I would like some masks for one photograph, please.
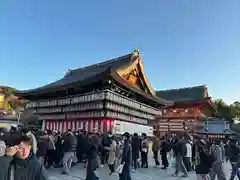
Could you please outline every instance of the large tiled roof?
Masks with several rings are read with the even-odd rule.
[[[126,55],[100,63],[77,69],[73,70],[69,70],[63,78],[54,82],[38,88],[30,90],[24,91],[19,91],[16,93],[20,96],[25,96],[33,94],[41,94],[48,93],[52,91],[74,87],[75,84],[82,86],[87,86],[99,82],[104,79],[111,78],[118,82],[127,88],[151,101],[153,101],[166,106],[174,104],[170,101],[165,100],[160,97],[149,94],[132,85],[121,77],[117,72],[117,71],[128,67],[133,64],[137,60],[139,56],[139,52],[136,50],[131,53]]]
[[[159,91],[156,92],[157,96],[158,96],[164,99],[176,102],[192,101],[201,100],[205,98],[206,98],[206,86],[204,85],[200,85],[202,86],[197,86],[184,88],[176,89],[163,90]]]
[[[40,91],[49,89],[53,89],[61,86],[65,86],[73,83],[83,81],[99,75],[103,73],[109,69],[109,68],[116,69],[126,66],[127,66],[133,62],[136,58],[137,57],[132,55],[134,54],[132,53],[129,54],[100,63],[95,64],[88,66],[72,70],[69,70],[64,77],[59,80],[38,88],[25,91],[20,91],[17,93],[24,93]]]

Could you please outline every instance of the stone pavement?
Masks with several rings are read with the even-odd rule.
[[[174,168],[170,168],[166,171],[158,168],[150,167],[147,169],[138,169],[136,173],[132,173],[132,180],[158,180],[162,179],[167,180],[174,180],[179,179],[181,178],[172,177],[173,171],[174,173]],[[69,175],[61,175],[61,169],[52,169],[48,171],[49,179],[50,180],[84,180],[85,178],[85,173],[86,169],[84,169],[83,165],[77,165],[72,168],[72,173]],[[101,180],[119,180],[118,176],[109,176],[109,171],[107,167],[105,167],[97,170],[99,176]],[[194,172],[190,172],[192,173],[189,173],[189,177],[183,179],[190,180],[195,180],[196,176]],[[229,177],[230,173],[230,166],[228,165],[227,164],[225,168],[227,176]]]

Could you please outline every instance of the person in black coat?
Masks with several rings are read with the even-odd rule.
[[[45,136],[41,136],[38,141],[38,149],[36,153],[36,155],[40,162],[44,164],[44,160],[47,154],[48,146],[48,138],[45,134]]]
[[[62,138],[60,134],[59,135],[58,133],[57,138],[55,145],[56,148],[55,153],[55,167],[61,167],[60,163],[62,159],[64,154],[62,144]]]
[[[109,132],[108,133],[103,135],[102,141],[102,145],[101,160],[101,164],[103,165],[107,162],[108,158],[108,152],[107,148],[110,147],[112,140],[111,141],[112,134],[113,133]]]
[[[34,153],[31,152],[31,141],[28,137],[22,136],[18,138],[18,145],[7,148],[6,152],[6,156],[1,156],[0,159],[0,164],[1,168],[0,175],[0,180],[47,180],[47,178],[43,164],[40,164]]]
[[[76,154],[79,162],[82,162],[83,160],[83,156],[85,152],[86,148],[83,148],[87,145],[84,144],[84,136],[83,131],[79,131],[79,134],[77,136],[77,149]]]
[[[228,146],[227,151],[227,155],[229,159],[232,166],[232,170],[230,180],[232,180],[236,177],[234,176],[238,176],[238,179],[240,179],[239,166],[240,168],[240,148],[238,144],[237,145],[237,140],[235,139],[231,139]]]
[[[70,171],[74,158],[75,152],[76,154],[77,143],[77,139],[73,133],[72,134],[71,130],[68,130],[68,132],[66,136],[64,138],[63,145],[63,149],[64,153],[62,163],[63,161],[63,170],[62,174],[68,174]]]
[[[89,142],[87,150],[87,167],[86,180],[99,180],[99,178],[97,174],[96,175],[96,170],[98,166],[98,160],[97,155],[98,157],[99,148],[98,150],[99,145],[98,141],[99,141],[98,137],[96,135],[92,135],[89,139]]]
[[[182,136],[182,137],[178,139],[177,143],[173,145],[174,150],[175,148],[176,158],[176,169],[175,174],[172,175],[174,176],[178,176],[180,170],[182,170],[184,174],[183,177],[187,177],[188,176],[186,168],[183,162],[183,158],[186,154],[187,151],[186,146],[186,142],[183,135]]]
[[[163,165],[162,169],[168,169],[166,168],[170,165],[169,164],[167,157],[167,154],[170,150],[171,148],[169,142],[165,139],[167,138],[163,137],[161,147],[160,154],[161,152],[162,165]]]
[[[121,173],[119,174],[120,178],[120,180],[131,180],[131,175],[130,171],[131,173],[132,161],[132,147],[130,141],[130,134],[127,132],[123,134],[124,138],[123,151],[122,160],[123,168]]]
[[[206,143],[203,139],[200,139],[195,142],[194,148],[194,152],[193,157],[195,165],[195,171],[198,177],[198,179],[209,179],[209,173],[212,166],[213,161],[214,161],[212,157],[208,152],[207,144]]]
[[[133,137],[132,138],[132,144],[131,142],[132,146],[132,152],[133,166],[135,170],[136,170],[138,166],[139,152],[140,154],[141,143],[140,139],[137,133],[134,133]]]

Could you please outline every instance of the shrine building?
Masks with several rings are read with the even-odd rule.
[[[156,117],[157,123],[155,126],[155,131],[162,136],[167,132],[172,132],[177,133],[175,132],[190,131],[195,131],[196,124],[200,121],[206,119],[215,115],[216,111],[215,107],[211,100],[211,98],[208,93],[208,88],[204,85],[200,85],[202,86],[197,86],[177,89],[173,89],[157,91],[157,96],[164,99],[175,102],[174,104],[165,108],[161,116],[157,115]]]
[[[88,66],[68,71],[64,77],[54,82],[35,89],[17,92],[16,95],[28,101],[26,108],[34,110],[34,114],[39,116],[43,123],[44,129],[57,130],[61,132],[65,132],[69,129],[75,130],[82,129],[92,132],[99,132],[103,133],[111,130],[120,124],[115,121],[122,122],[126,122],[134,124],[146,125],[150,124],[154,121],[156,116],[161,116],[161,109],[173,105],[172,100],[164,100],[161,96],[157,96],[155,91],[151,87],[147,79],[141,57],[138,50],[136,50],[129,54],[103,62]],[[132,133],[138,130],[132,129]]]

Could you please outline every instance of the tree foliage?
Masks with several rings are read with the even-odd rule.
[[[25,104],[25,101],[24,100],[20,100],[19,98],[15,96],[16,89],[4,86],[1,86],[0,88],[1,92],[4,96],[4,99],[5,103],[9,105],[10,107],[10,109],[9,110],[17,112],[20,112],[23,108]]]
[[[222,99],[217,99],[219,100],[215,100],[214,103],[216,107],[217,111],[216,116],[219,117],[224,118],[229,121],[231,121],[235,118],[240,117],[240,102],[238,101],[235,102],[229,105],[225,103]]]

